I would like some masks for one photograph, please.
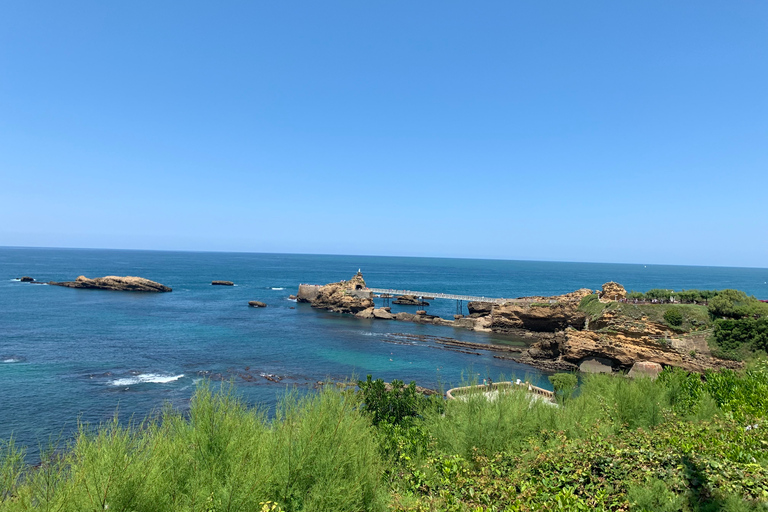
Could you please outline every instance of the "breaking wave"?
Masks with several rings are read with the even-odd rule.
[[[151,373],[146,374],[140,374],[132,377],[122,378],[111,381],[109,384],[115,386],[128,386],[143,383],[160,383],[162,384],[172,382],[184,377],[184,374],[174,375],[176,376]]]

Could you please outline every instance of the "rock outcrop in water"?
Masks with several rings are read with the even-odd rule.
[[[297,301],[310,303],[312,307],[329,310],[335,312],[353,314],[375,307],[370,292],[365,291],[367,287],[362,275],[359,271],[350,280],[327,284],[323,286],[309,285],[300,285]]]
[[[401,295],[396,298],[393,302],[394,304],[403,305],[428,306],[429,306],[429,303],[413,295]]]
[[[21,282],[34,282],[35,280],[35,279],[29,276],[23,276],[18,280]]]
[[[215,280],[211,282],[211,285],[226,286],[234,286],[234,282],[231,281]]]
[[[259,308],[267,307],[267,304],[263,302],[253,300],[255,301],[249,301],[248,304],[250,307]]]
[[[99,278],[90,279],[84,276],[79,276],[75,281],[69,282],[50,282],[47,284],[71,288],[94,289],[117,291],[159,292],[171,292],[172,288],[163,285],[145,278],[130,276],[107,276]]]

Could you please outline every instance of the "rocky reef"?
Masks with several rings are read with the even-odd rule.
[[[75,281],[65,282],[50,282],[47,284],[52,285],[72,288],[95,289],[118,291],[161,292],[171,292],[172,288],[163,285],[145,278],[130,276],[107,276],[99,278],[90,279],[84,276],[79,276]]]
[[[219,280],[215,280],[211,282],[211,285],[226,286],[234,286],[234,282],[230,281]]]

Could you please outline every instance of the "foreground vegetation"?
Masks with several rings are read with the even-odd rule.
[[[26,466],[22,452],[11,442],[0,444],[0,510],[243,511],[394,511],[683,510],[768,510],[768,366],[760,361],[741,373],[727,371],[701,376],[680,371],[665,371],[657,381],[599,375],[587,376],[574,394],[572,376],[554,376],[560,407],[533,399],[523,391],[510,391],[490,401],[477,392],[455,402],[416,394],[415,387],[395,382],[391,388],[372,378],[359,383],[360,392],[330,387],[304,397],[289,393],[278,407],[274,420],[241,404],[230,387],[213,393],[207,385],[198,388],[187,416],[166,408],[158,417],[130,428],[113,423],[91,430],[84,427],[69,448],[48,453],[38,467]]]

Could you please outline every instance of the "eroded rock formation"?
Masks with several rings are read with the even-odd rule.
[[[230,281],[215,280],[211,282],[211,285],[226,286],[234,286],[234,282]]]
[[[49,282],[50,285],[60,286],[73,288],[96,289],[119,291],[161,292],[171,292],[172,288],[166,286],[151,280],[139,277],[129,276],[107,276],[99,278],[90,279],[84,276],[79,276],[75,281],[69,282]]]
[[[604,302],[617,301],[625,299],[627,294],[625,288],[621,285],[617,283],[611,281],[606,283],[602,286],[602,290],[599,295],[599,299]]]
[[[578,320],[586,318],[586,313],[579,311],[577,301],[575,309],[567,308],[562,311],[550,308],[552,318],[547,330],[562,324],[561,320],[566,317],[573,319],[572,326],[539,340],[528,349],[521,360],[535,366],[548,368],[554,363],[575,368],[583,366],[590,371],[628,370],[638,361],[678,367],[691,371],[702,372],[709,368],[738,368],[742,363],[710,357],[704,334],[683,333],[665,324],[652,321],[645,316],[634,316],[615,308],[607,307],[588,322]],[[616,283],[607,283],[603,287],[604,293],[614,293],[619,297],[624,288]],[[581,290],[574,296],[583,295]],[[494,325],[498,324],[494,315]]]
[[[582,298],[593,293],[590,289],[581,289],[564,295],[549,297],[529,297],[529,302],[511,302],[500,305],[493,305],[490,315],[491,319],[491,329],[495,332],[508,332],[520,329],[538,332],[552,332],[570,327],[582,328],[586,321],[586,314],[578,309]],[[474,311],[481,311],[475,306]],[[479,316],[475,312],[472,316]]]
[[[367,287],[362,275],[360,271],[349,280],[327,284],[323,286],[305,285],[300,286],[297,301],[302,302],[309,302],[312,307],[329,310],[340,313],[356,314],[360,312],[375,307],[370,292],[364,291]]]

